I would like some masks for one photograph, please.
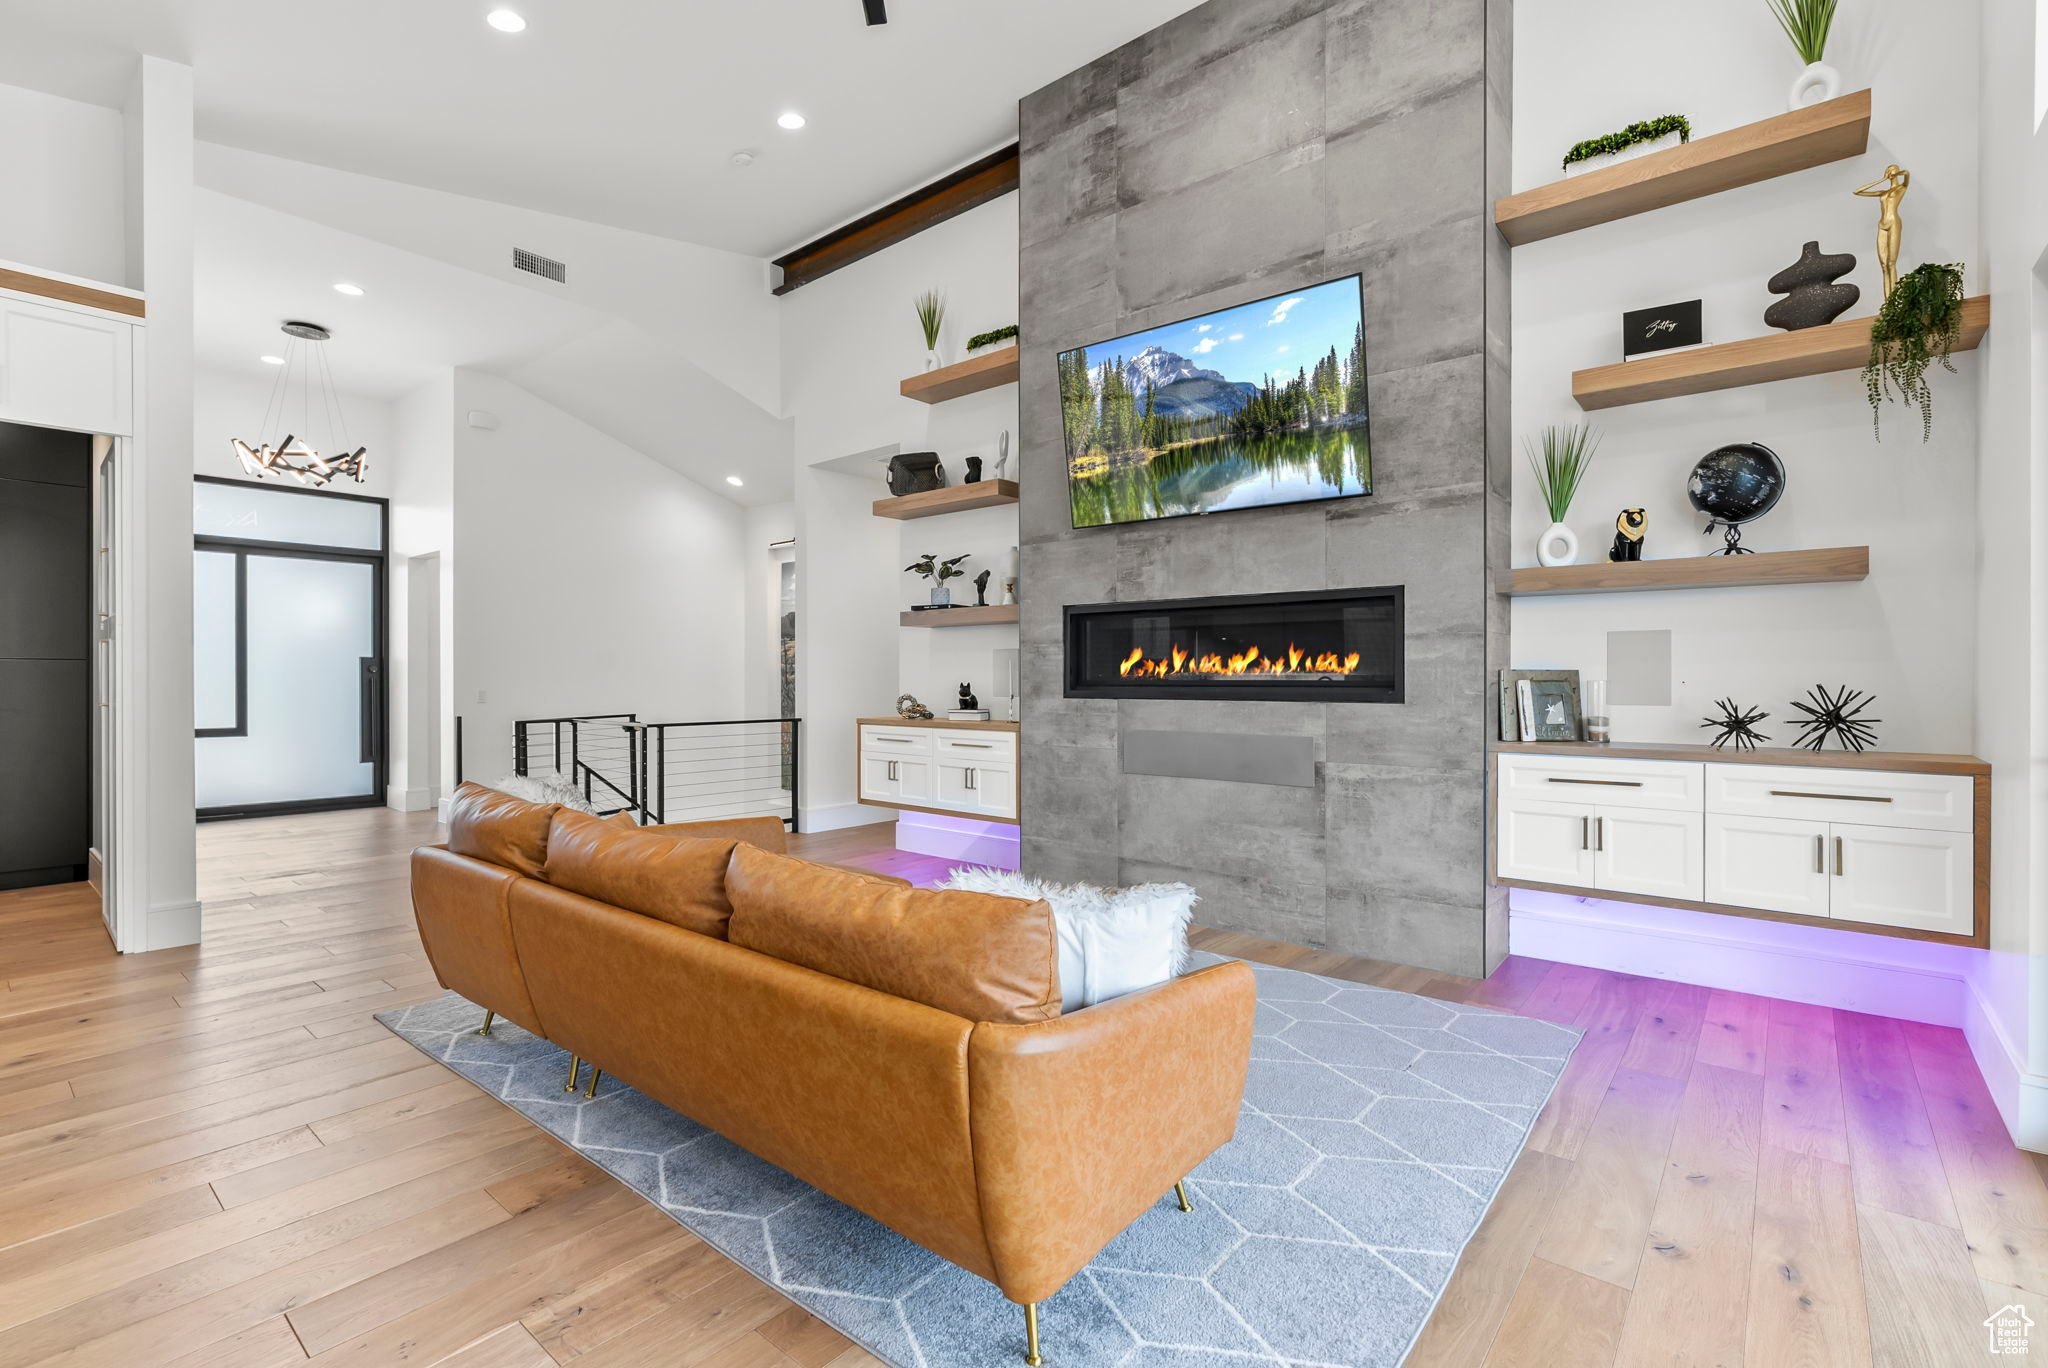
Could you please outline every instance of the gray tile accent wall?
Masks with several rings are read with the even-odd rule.
[[[1492,227],[1491,201],[1507,191],[1511,0],[1213,0],[1024,99],[1020,216],[1023,862],[1031,873],[1103,882],[1185,879],[1202,893],[1198,920],[1225,929],[1470,975],[1488,972],[1506,952],[1505,899],[1487,886],[1489,678],[1508,661],[1506,600],[1492,591],[1492,571],[1508,566],[1508,250]],[[1057,351],[1357,272],[1364,276],[1375,494],[1366,498],[1077,532],[1070,525],[1055,379]],[[1063,604],[1396,584],[1407,585],[1407,700],[1403,705],[1068,699],[1062,695]],[[1128,730],[1308,738],[1317,779],[1309,789],[1122,772],[1119,741]]]

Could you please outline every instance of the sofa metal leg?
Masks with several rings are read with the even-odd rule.
[[[1043,1362],[1040,1351],[1037,1302],[1024,1304],[1027,1342],[1027,1352],[1024,1362],[1032,1368],[1039,1368]]]
[[[588,1086],[583,1095],[587,1100],[595,1097],[602,1071],[593,1064]]]
[[[1189,1213],[1192,1209],[1185,1185],[1184,1180],[1176,1182],[1174,1189],[1177,1198],[1180,1211]]]
[[[490,1037],[491,1029],[495,1016],[494,1011],[487,1009],[486,1015],[483,1025],[477,1032],[478,1036]]]
[[[571,1055],[569,1077],[564,1089],[565,1092],[574,1093],[578,1086],[578,1078],[581,1065],[580,1056]]]

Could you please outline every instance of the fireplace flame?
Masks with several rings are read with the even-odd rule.
[[[1361,653],[1307,652],[1290,643],[1284,658],[1264,656],[1256,645],[1236,654],[1207,653],[1196,656],[1175,645],[1166,657],[1155,659],[1146,656],[1142,648],[1135,646],[1119,666],[1119,675],[1126,678],[1158,678],[1177,675],[1201,675],[1224,676],[1309,674],[1323,675],[1355,673],[1361,661]]]

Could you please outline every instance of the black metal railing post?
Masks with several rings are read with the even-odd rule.
[[[656,730],[655,741],[657,756],[655,768],[655,790],[656,810],[653,824],[660,825],[666,821],[666,778],[667,770],[666,747],[666,726],[658,726]]]
[[[801,751],[799,718],[789,718],[787,722],[790,746],[790,829],[793,834],[801,834],[800,799],[800,759]]]
[[[515,722],[514,755],[514,773],[522,777],[528,776],[528,748],[526,726],[522,723]]]

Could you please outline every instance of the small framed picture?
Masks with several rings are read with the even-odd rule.
[[[1703,339],[1702,322],[1702,300],[1687,301],[1625,312],[1622,317],[1623,360],[1627,360],[1658,352],[1701,345]]]
[[[1582,739],[1583,721],[1580,700],[1580,676],[1577,670],[1509,670],[1500,671],[1499,708],[1500,740],[1511,742],[1534,741],[1576,741]],[[1539,696],[1536,688],[1543,685],[1544,692]]]

